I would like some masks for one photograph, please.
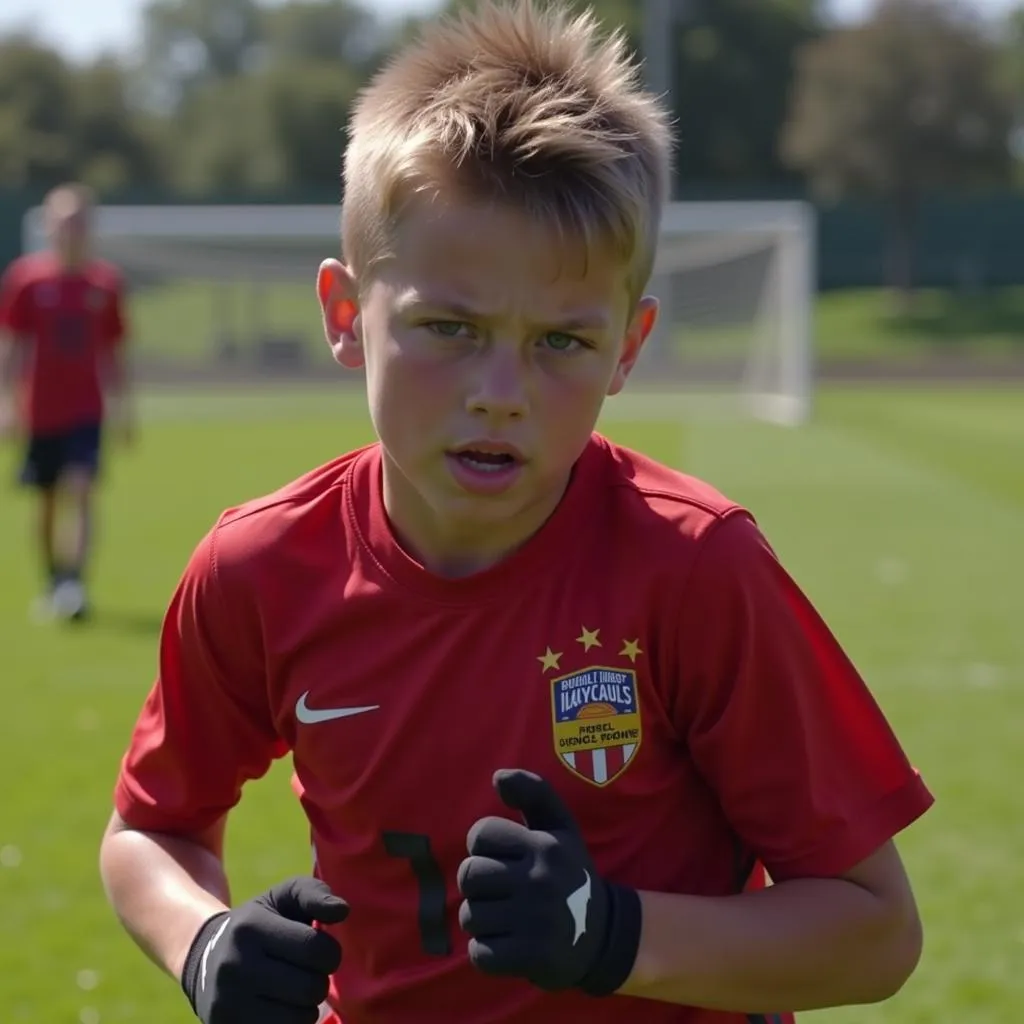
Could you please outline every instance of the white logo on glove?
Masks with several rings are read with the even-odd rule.
[[[585,879],[582,885],[568,896],[566,900],[568,908],[573,918],[575,930],[573,945],[585,934],[586,926],[588,905],[591,897],[591,879],[589,873],[585,872]]]
[[[215,933],[206,946],[203,953],[201,961],[201,990],[205,991],[208,959],[210,954],[230,923],[230,917],[227,917]]]

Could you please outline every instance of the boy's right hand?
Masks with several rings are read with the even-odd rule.
[[[190,948],[180,982],[198,1018],[205,1024],[315,1024],[328,991],[329,979],[341,964],[341,947],[331,935],[312,927],[313,921],[329,924],[342,923],[349,911],[348,903],[331,893],[325,883],[312,877],[300,876],[288,880],[232,910],[213,916],[201,927]]]

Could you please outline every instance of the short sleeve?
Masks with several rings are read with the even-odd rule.
[[[687,585],[680,626],[681,687],[673,714],[699,770],[716,795],[731,826],[777,881],[803,876],[836,876],[855,866],[923,814],[933,799],[905,754],[870,691],[822,619],[780,563],[753,520],[742,509],[717,522],[705,536]]]
[[[31,329],[31,310],[29,301],[30,291],[25,275],[21,271],[21,265],[17,261],[8,267],[0,279],[0,330],[9,332],[17,340]]]
[[[265,774],[273,761],[287,752],[275,729],[268,696],[257,611],[241,580],[232,581],[218,561],[216,527],[196,548],[173,595],[162,626],[157,677],[140,711],[115,787],[115,808],[130,826],[148,831],[191,832],[209,827],[238,803],[244,783]]]

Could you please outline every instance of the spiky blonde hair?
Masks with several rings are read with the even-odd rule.
[[[534,0],[483,0],[475,7],[431,23],[417,40],[399,51],[360,94],[352,111],[344,169],[342,243],[347,261],[361,277],[389,253],[392,235],[406,203],[415,195],[454,187],[470,199],[508,203],[571,237],[608,245],[631,269],[631,287],[637,297],[650,276],[661,216],[669,188],[671,149],[669,118],[655,97],[645,92],[621,31],[604,36],[593,12],[575,15],[564,7],[542,6]]]

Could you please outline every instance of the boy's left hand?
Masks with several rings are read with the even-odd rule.
[[[594,995],[610,994],[624,982],[632,967],[639,939],[640,905],[636,891],[608,883],[598,875],[575,820],[553,788],[539,776],[521,769],[496,772],[493,783],[504,804],[522,814],[524,825],[501,817],[482,818],[470,829],[467,840],[469,856],[460,866],[457,878],[462,901],[459,914],[460,925],[470,936],[468,951],[472,964],[486,974],[522,977],[548,991],[579,988]]]

